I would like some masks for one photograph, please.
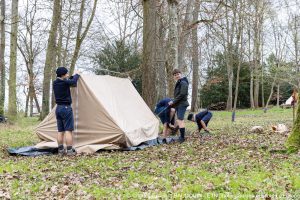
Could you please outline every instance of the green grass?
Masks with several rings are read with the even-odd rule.
[[[187,123],[188,134],[186,143],[180,144],[171,144],[148,148],[142,151],[128,152],[109,151],[91,155],[81,155],[73,158],[53,156],[31,157],[17,157],[9,156],[6,151],[6,147],[12,147],[32,145],[39,141],[34,133],[34,127],[39,123],[36,118],[22,118],[14,125],[0,125],[0,199],[6,195],[13,199],[129,199],[227,199],[264,199],[269,196],[273,199],[300,199],[300,169],[299,154],[291,154],[269,153],[274,149],[282,149],[287,138],[286,134],[271,133],[270,126],[281,122],[292,128],[292,109],[278,109],[274,108],[265,113],[261,110],[238,110],[236,114],[236,122],[231,123],[231,112],[213,112],[213,119],[209,125],[214,135],[200,143],[195,124]],[[255,125],[262,125],[266,131],[261,134],[250,133],[249,129]]]

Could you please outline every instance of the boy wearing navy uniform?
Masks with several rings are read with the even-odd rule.
[[[178,69],[174,69],[172,73],[173,77],[176,82],[174,92],[174,101],[169,102],[169,106],[175,107],[177,115],[177,123],[179,126],[180,133],[179,142],[181,143],[185,141],[185,130],[184,117],[186,110],[189,105],[188,100],[188,85],[189,83],[186,77],[182,77],[182,72]]]
[[[173,123],[174,125],[174,121],[175,109],[170,107],[168,103],[173,100],[170,98],[165,98],[161,100],[156,104],[156,107],[154,113],[159,115],[158,116],[160,119],[163,125],[163,137],[165,138],[168,136],[169,132],[168,128],[173,128],[175,127],[171,124]]]
[[[64,67],[58,67],[56,71],[57,79],[53,81],[53,86],[54,94],[57,106],[56,109],[56,115],[58,132],[57,136],[58,148],[58,154],[62,154],[65,152],[63,144],[64,142],[64,136],[66,137],[67,151],[67,155],[73,155],[77,153],[73,147],[73,139],[72,132],[74,129],[74,121],[72,107],[71,108],[72,101],[70,87],[77,85],[78,77],[79,79],[79,74],[75,72],[75,75],[69,78],[68,70]]]
[[[187,119],[190,121],[196,122],[198,127],[198,131],[200,132],[202,128],[203,128],[206,133],[209,133],[210,130],[207,127],[209,122],[212,117],[212,113],[210,111],[206,110],[201,112],[200,112],[197,114],[192,114],[192,113],[188,115]]]

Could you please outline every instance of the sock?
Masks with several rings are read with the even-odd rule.
[[[64,149],[64,147],[61,143],[59,146],[58,144],[58,149],[60,150]]]
[[[184,139],[185,137],[185,128],[181,128],[179,129],[180,131],[180,137]]]
[[[72,146],[67,146],[67,150],[71,150],[72,148]]]

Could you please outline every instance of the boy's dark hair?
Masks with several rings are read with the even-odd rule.
[[[191,121],[193,117],[193,113],[190,113],[187,118],[187,120]]]
[[[68,71],[65,67],[58,67],[56,71],[56,73],[57,77],[61,77],[69,72]]]
[[[172,75],[179,73],[180,73],[182,72],[178,69],[174,69],[172,72]]]

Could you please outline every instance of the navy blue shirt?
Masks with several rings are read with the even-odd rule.
[[[157,114],[164,109],[170,105],[168,103],[173,100],[170,98],[165,98],[161,100],[156,104],[155,113]],[[165,109],[168,110],[170,109]]]
[[[212,113],[210,111],[206,110],[205,111],[199,112],[199,113],[195,115],[195,120],[198,126],[198,129],[201,130],[202,126],[200,122],[201,120],[204,121],[205,124],[207,125],[210,120],[212,116]]]
[[[58,105],[71,105],[72,101],[70,89],[70,86],[76,86],[79,76],[80,75],[76,74],[74,76],[69,79],[62,79],[58,78],[54,81],[53,82],[53,87],[56,103]]]
[[[156,104],[155,112],[154,110],[155,114],[160,114],[158,115],[161,120],[161,121],[163,124],[168,123],[170,123],[170,108],[168,103],[173,100],[170,98],[165,98],[161,100]]]

